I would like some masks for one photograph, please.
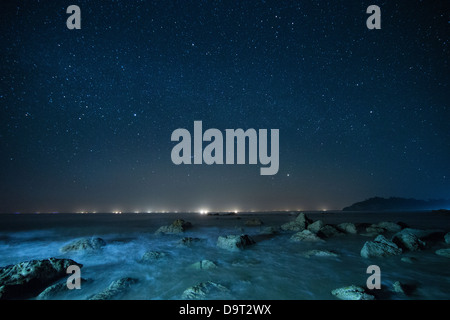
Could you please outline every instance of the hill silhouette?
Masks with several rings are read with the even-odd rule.
[[[386,198],[378,197],[375,197],[359,202],[353,204],[349,206],[342,209],[344,211],[410,211],[425,210],[450,209],[450,200],[446,200],[442,199],[438,200],[420,200],[412,198],[406,198],[394,197]]]

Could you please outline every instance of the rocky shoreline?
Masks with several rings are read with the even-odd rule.
[[[259,232],[251,236],[244,233],[217,235],[216,248],[224,253],[234,254],[238,257],[246,250],[250,250],[261,241],[282,235],[288,235],[291,244],[332,242],[335,237],[364,237],[371,238],[366,241],[358,253],[361,258],[376,262],[393,256],[401,256],[401,262],[415,263],[414,259],[406,255],[410,252],[418,252],[429,249],[431,245],[440,247],[435,252],[436,256],[446,259],[450,258],[450,233],[446,230],[431,230],[410,228],[404,223],[385,221],[375,224],[346,222],[337,224],[327,224],[319,219],[314,221],[303,213],[299,213],[290,221],[280,225],[267,225],[259,219],[249,219],[242,223],[248,228],[259,228]],[[66,282],[68,275],[65,270],[72,264],[83,268],[82,264],[70,259],[52,257],[47,259],[26,261],[13,265],[0,267],[0,299],[53,299],[63,292],[67,290]],[[213,299],[224,294],[228,297],[233,297],[233,291],[224,284],[206,280],[188,288],[178,294],[180,299]],[[176,247],[188,249],[192,246],[202,246],[203,239],[184,236],[185,232],[193,227],[193,223],[177,218],[172,224],[160,227],[154,234],[163,237],[174,237],[181,236]],[[124,277],[112,281],[109,286],[86,298],[92,300],[110,300],[119,299],[141,281],[133,277]],[[59,248],[62,254],[80,253],[94,255],[109,245],[104,239],[96,237],[89,237],[74,240]],[[335,298],[347,300],[370,300],[377,299],[377,295],[369,291],[361,284],[349,284],[330,291],[330,299]],[[144,265],[153,265],[172,258],[170,253],[157,250],[146,251],[139,262]],[[206,258],[185,267],[200,272],[210,272],[221,268],[220,263]],[[338,252],[318,248],[304,251],[301,255],[306,258],[335,259],[340,256]],[[408,295],[415,290],[409,284],[396,281],[392,287],[384,290]],[[95,283],[95,279],[82,279],[83,283]]]

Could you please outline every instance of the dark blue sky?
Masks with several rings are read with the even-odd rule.
[[[444,1],[94,1],[16,1],[8,0],[0,3],[0,212],[196,210],[200,208],[215,210],[329,209],[342,207],[373,196],[398,196],[424,199],[449,198],[450,182],[449,13]],[[280,170],[275,176],[260,176],[259,165],[174,165],[171,160],[171,133],[179,127],[193,131],[194,120],[202,120],[204,129],[280,129]],[[373,3],[381,7],[382,30],[368,30],[366,8]],[[82,30],[68,30],[66,8],[74,4],[81,7]]]

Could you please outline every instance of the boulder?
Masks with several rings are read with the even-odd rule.
[[[331,225],[325,225],[318,231],[317,235],[322,238],[328,238],[336,236],[343,235],[344,233],[338,230],[338,229]]]
[[[323,250],[310,250],[304,253],[303,254],[304,257],[309,258],[312,256],[317,257],[336,257],[340,256],[336,253],[331,251]]]
[[[305,230],[310,223],[312,223],[312,220],[307,217],[304,213],[300,213],[296,218],[294,221],[289,222],[282,225],[281,228],[284,231],[296,231],[296,232]]]
[[[120,296],[124,294],[132,285],[138,282],[137,279],[126,277],[112,282],[106,289],[101,292],[90,297],[89,300],[113,300],[120,298]]]
[[[179,241],[178,242],[177,246],[181,247],[186,246],[188,247],[192,245],[201,241],[201,239],[199,238],[188,237],[184,237]]]
[[[226,236],[219,236],[217,243],[218,248],[226,249],[232,251],[237,251],[251,245],[256,243],[250,236],[246,235],[230,235]]]
[[[217,268],[217,265],[213,262],[209,260],[202,260],[200,261],[195,263],[189,266],[192,268],[198,270],[209,270]]]
[[[146,251],[141,258],[140,262],[143,263],[150,264],[162,259],[166,257],[167,255],[166,253],[157,251]]]
[[[376,225],[372,225],[366,228],[366,232],[371,235],[377,235],[385,232],[387,230],[383,228]]]
[[[374,241],[366,241],[360,253],[363,258],[384,257],[388,256],[399,255],[402,253],[402,249],[397,246],[394,242],[388,240],[382,235],[378,235]]]
[[[228,293],[229,291],[228,289],[220,284],[209,281],[205,282],[202,282],[196,285],[185,290],[182,295],[182,299],[197,300],[208,299],[215,295],[219,294]]]
[[[417,251],[422,249],[425,248],[425,242],[424,242],[418,238],[415,234],[406,232],[399,232],[393,236],[392,241],[399,247],[405,251]]]
[[[60,250],[62,253],[75,252],[92,252],[96,251],[100,249],[106,245],[106,243],[103,239],[99,238],[91,237],[93,238],[84,238],[76,240],[62,247]]]
[[[403,262],[412,264],[416,262],[417,260],[416,258],[412,257],[402,257],[401,260]]]
[[[375,227],[383,228],[384,229],[388,232],[399,232],[402,228],[399,224],[392,222],[388,221],[384,221],[373,225]]]
[[[450,244],[450,232],[446,233],[444,237],[445,243]]]
[[[444,234],[443,230],[431,229],[426,230],[420,229],[406,228],[395,234],[396,235],[406,233],[415,235],[418,238],[423,241],[442,241],[442,238]]]
[[[66,270],[69,266],[74,265],[82,267],[82,265],[70,259],[66,259],[48,258],[50,259],[28,261],[0,268],[0,299],[25,299],[34,297],[55,282],[67,276]]]
[[[70,290],[68,289],[66,280],[64,280],[64,281],[56,283],[48,287],[43,291],[35,298],[38,300],[46,300],[53,299],[57,297],[62,294],[69,293],[75,293],[78,291],[76,290]],[[83,278],[81,278],[81,283],[82,285],[87,283],[91,281],[92,280],[87,280]]]
[[[268,235],[272,235],[275,234],[279,232],[279,228],[274,226],[266,226],[268,227],[264,227],[260,230],[260,234]]]
[[[438,255],[448,258],[450,258],[450,248],[446,249],[440,249],[434,252]]]
[[[160,227],[155,233],[156,234],[178,234],[184,232],[188,229],[192,227],[192,223],[182,220],[184,219],[177,219],[170,225]]]
[[[308,225],[307,230],[312,231],[310,232],[316,233],[325,225],[322,220],[318,220]]]
[[[414,285],[410,285],[399,282],[401,281],[397,281],[392,284],[392,291],[398,293],[404,294],[405,295],[409,295],[415,290],[416,286]]]
[[[398,281],[397,281],[393,283],[393,291],[397,293],[400,293],[405,294],[405,292],[402,284]]]
[[[250,219],[246,220],[245,225],[248,226],[260,226],[264,224],[263,221],[257,218],[253,218],[255,219]]]
[[[350,223],[346,222],[348,223],[342,223],[337,225],[337,228],[343,232],[350,234],[357,234],[357,229],[354,223]]]
[[[315,234],[312,232],[308,230],[305,230],[298,232],[291,236],[290,240],[300,242],[320,242],[324,241]]]
[[[332,294],[333,295],[342,300],[374,300],[375,298],[373,295],[366,293],[364,288],[358,286],[352,285],[350,286],[344,287],[336,289],[331,292]]]

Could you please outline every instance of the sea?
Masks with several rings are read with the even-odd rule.
[[[0,267],[36,259],[57,258],[69,258],[82,264],[81,277],[87,281],[81,283],[81,289],[64,291],[51,298],[59,300],[85,300],[108,287],[112,281],[126,277],[134,278],[139,281],[116,298],[122,300],[180,300],[185,290],[202,282],[211,281],[226,287],[228,291],[209,294],[204,299],[219,300],[332,300],[337,298],[330,291],[344,286],[355,285],[366,287],[367,279],[372,275],[366,271],[371,264],[380,267],[381,289],[371,289],[377,299],[396,300],[448,300],[450,296],[450,259],[437,255],[435,251],[442,248],[450,248],[443,240],[427,244],[427,249],[414,252],[406,252],[399,256],[368,259],[361,257],[360,252],[365,242],[375,238],[360,234],[350,234],[329,238],[322,242],[295,242],[290,240],[293,232],[280,232],[273,234],[262,234],[265,227],[277,227],[296,218],[298,212],[251,212],[234,214],[165,213],[81,214],[0,214]],[[450,231],[450,215],[423,211],[417,212],[354,212],[328,211],[324,212],[305,212],[308,217],[315,221],[319,219],[328,224],[338,224],[344,222],[373,224],[384,221],[401,222],[412,228]],[[101,250],[90,252],[75,252],[61,253],[60,248],[73,241],[84,237],[100,237],[107,243]],[[218,236],[249,234],[257,243],[242,250],[230,251],[217,247]],[[183,233],[170,235],[154,234],[159,227],[171,224],[176,218],[191,222],[192,227]],[[148,251],[164,252],[167,256],[152,263],[142,263],[141,258]],[[336,253],[337,257],[304,256],[308,250],[328,250]],[[196,269],[191,265],[204,260],[212,261],[217,267],[212,269]],[[393,291],[393,285],[397,280],[413,289],[407,294]],[[185,237],[200,238],[189,246],[180,245],[180,240]],[[264,223],[260,226],[248,226],[245,221],[258,218]],[[401,257],[413,257],[413,264],[402,261]]]

